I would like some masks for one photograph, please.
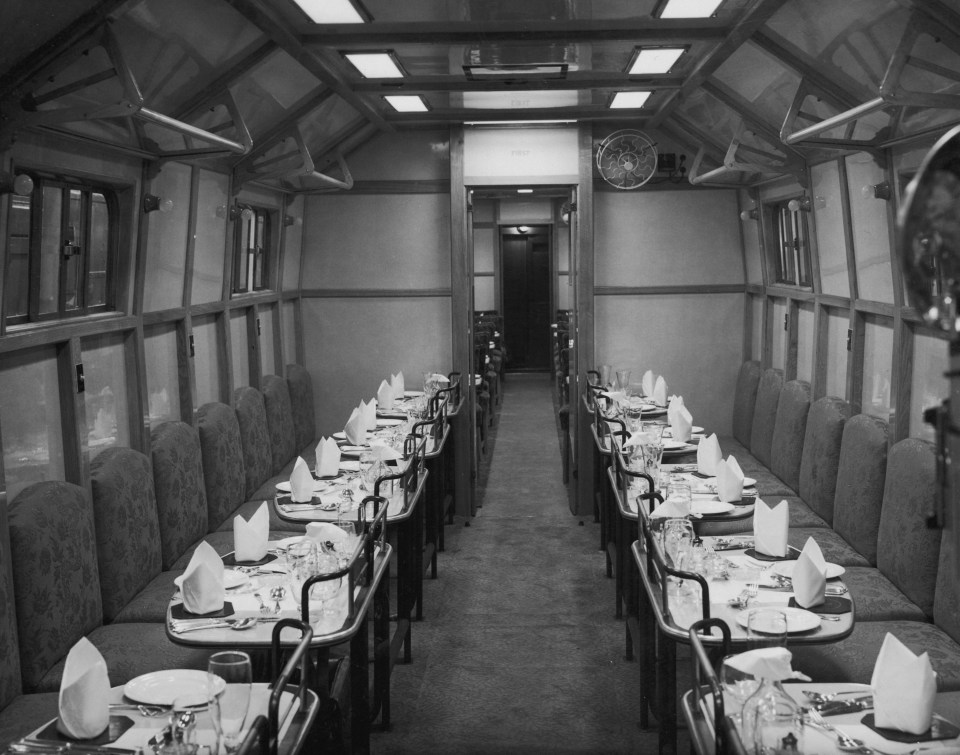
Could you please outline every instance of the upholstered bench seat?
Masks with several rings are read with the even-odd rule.
[[[40,693],[19,695],[0,711],[0,750],[5,749],[7,744],[29,734],[58,716],[59,696],[57,692]]]
[[[801,550],[811,536],[816,541],[820,548],[826,561],[843,566],[870,566],[869,561],[833,529],[818,527],[791,527],[788,536],[788,543],[793,547]]]
[[[922,609],[908,598],[886,577],[875,567],[849,566],[842,578],[856,607],[856,621],[882,621],[901,620],[926,622],[928,618]]]

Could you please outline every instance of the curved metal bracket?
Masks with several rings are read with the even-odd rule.
[[[737,160],[737,153],[742,147],[743,134],[747,130],[742,120],[736,130],[723,160],[723,165],[705,173],[699,172],[706,152],[705,147],[701,145],[690,169],[688,176],[689,182],[693,185],[715,182],[721,182],[725,179],[733,180],[732,173],[758,173],[791,175],[802,185],[806,186],[807,180],[805,171],[788,159],[759,162],[742,162]]]
[[[318,171],[298,125],[294,124],[276,143],[258,155],[254,156],[236,171],[236,183],[240,184],[253,180],[280,180],[292,193],[300,193],[314,190],[318,187],[305,188],[293,186],[291,182],[298,180],[317,181],[323,184],[323,188],[331,187],[349,190],[354,184],[352,175],[341,152],[336,153],[338,163],[345,177],[341,180]],[[292,139],[294,148],[269,157],[266,155],[273,149],[287,141]],[[295,159],[300,163],[295,167],[289,167],[289,162]],[[271,166],[285,163],[284,167],[271,168]]]

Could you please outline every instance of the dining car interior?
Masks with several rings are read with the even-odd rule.
[[[0,33],[0,752],[23,755],[310,755],[322,753],[858,753],[960,753],[960,453],[960,0],[3,0]]]

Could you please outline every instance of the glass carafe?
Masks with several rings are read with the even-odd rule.
[[[756,755],[794,755],[804,752],[803,730],[804,710],[783,689],[780,681],[771,679],[763,679],[759,687],[744,703],[742,715],[742,731],[745,748]]]

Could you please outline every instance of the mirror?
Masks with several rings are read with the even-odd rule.
[[[960,125],[941,138],[930,151],[907,188],[898,224],[899,228],[898,253],[909,302],[927,323],[954,334],[960,332],[958,317],[958,298],[960,294]]]

